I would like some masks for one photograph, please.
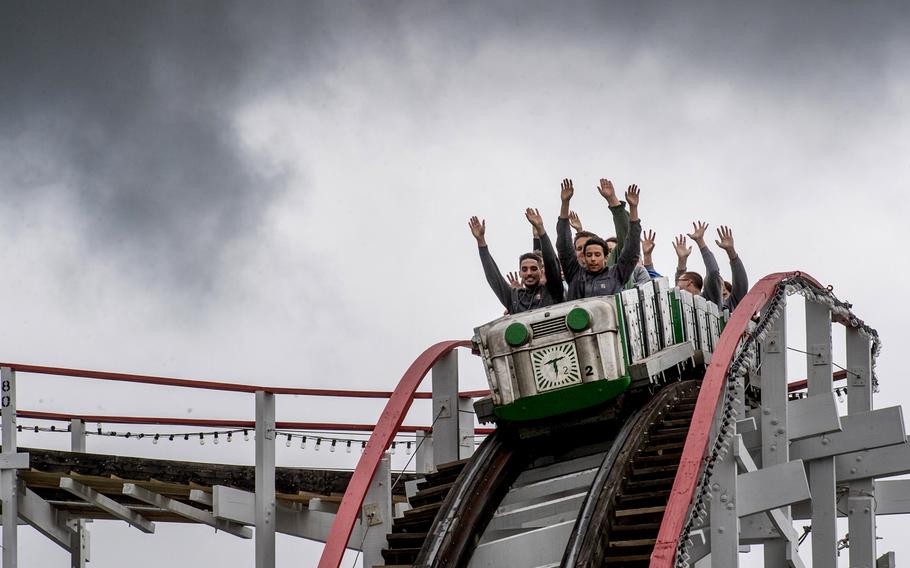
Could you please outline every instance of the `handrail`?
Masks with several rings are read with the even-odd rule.
[[[457,348],[470,346],[470,341],[455,341],[439,342],[424,351],[411,365],[404,374],[388,401],[352,476],[335,517],[318,565],[319,568],[337,568],[340,564],[355,523],[359,516],[361,507],[372,479],[386,450],[399,428],[413,401],[416,390],[433,365],[443,357]]]
[[[24,410],[20,410],[16,413],[19,418],[59,421],[69,421],[75,419],[91,422],[115,424],[190,426],[228,428],[247,428],[251,430],[255,428],[255,421],[231,419],[202,419],[159,417],[146,417],[99,415],[83,415]],[[374,429],[374,424],[339,423],[280,421],[276,423],[276,429],[299,430],[326,430],[360,432],[368,432]],[[421,431],[432,432],[432,426],[402,425],[398,431],[412,433]],[[493,432],[494,428],[475,428],[475,434],[489,434]]]
[[[753,286],[734,311],[721,336],[703,380],[677,472],[651,557],[649,568],[672,568],[675,558],[678,541],[683,529],[701,472],[717,407],[722,399],[728,369],[734,358],[741,338],[746,331],[752,315],[764,308],[782,281],[798,276],[822,289],[820,284],[807,274],[795,271],[769,274]]]
[[[348,398],[390,398],[394,393],[390,391],[377,391],[287,387],[281,386],[263,386],[213,381],[184,379],[160,376],[111,372],[4,362],[0,362],[0,367],[7,367],[20,372],[39,374],[136,383],[231,392],[252,393],[263,391],[275,394],[306,396],[322,396]],[[487,396],[490,391],[484,390],[459,392],[459,398],[474,398]],[[431,399],[433,393],[422,392],[414,394],[414,398]]]

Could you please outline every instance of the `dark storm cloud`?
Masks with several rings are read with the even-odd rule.
[[[250,60],[251,47],[242,42],[231,13],[218,3],[18,2],[4,4],[0,18],[0,130],[4,150],[0,178],[5,202],[26,200],[43,191],[60,191],[77,206],[76,219],[93,254],[114,255],[121,270],[193,288],[208,287],[216,273],[223,248],[256,227],[265,206],[281,191],[281,180],[263,176],[240,152],[230,116],[244,96],[243,69]]]
[[[630,61],[643,51],[665,62],[680,75],[726,77],[775,94],[796,88],[814,96],[869,98],[890,52],[906,50],[907,4],[900,2],[610,2],[271,3],[264,5],[221,2],[109,2],[6,2],[0,10],[0,180],[5,201],[27,201],[39,192],[63,192],[76,207],[75,216],[93,253],[109,255],[136,274],[206,288],[216,276],[225,247],[257,230],[266,207],[282,194],[285,180],[256,167],[239,147],[231,121],[237,109],[290,83],[302,84],[311,104],[333,94],[320,80],[322,74],[362,58],[379,57],[382,62],[399,62],[387,80],[403,82],[410,113],[445,112],[443,94],[436,91],[433,72],[409,83],[409,64],[429,61],[437,76],[477,63],[484,46],[496,41],[522,51],[528,44],[577,47],[614,62]],[[521,85],[498,85],[503,97],[522,97]],[[604,76],[607,88],[635,89],[635,85],[614,85]],[[560,68],[560,61],[540,61],[542,67]]]

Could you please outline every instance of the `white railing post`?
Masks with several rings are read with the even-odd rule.
[[[255,450],[255,554],[256,568],[274,568],[276,561],[275,551],[276,535],[275,447],[275,394],[263,391],[255,391],[256,411]]]
[[[876,561],[876,547],[874,478],[850,481],[848,500],[849,563],[852,568],[874,568]],[[863,335],[858,329],[848,328],[846,332],[846,353],[848,377],[848,414],[867,412],[872,410],[871,347],[869,338]]]
[[[415,467],[415,473],[419,474],[423,474],[431,472],[434,466],[433,459],[433,440],[432,431],[420,430],[416,432]]]
[[[761,344],[760,359],[762,464],[762,468],[789,462],[789,445],[787,412],[788,402],[786,351],[786,310],[785,299],[781,300],[780,315],[767,331],[767,336]],[[764,546],[764,568],[784,568],[788,566],[787,560],[789,544],[784,538],[778,538],[766,542]],[[785,518],[785,522],[790,523],[790,507],[782,507],[781,511]]]
[[[70,537],[70,552],[71,568],[85,568],[85,564],[89,561],[89,547],[88,532],[85,527],[86,523],[83,519],[73,519],[68,524],[73,528],[73,532]],[[71,444],[71,451],[75,453],[86,453],[86,446],[85,423],[82,419],[72,419],[70,422]]]
[[[458,374],[458,351],[453,351],[442,357],[432,368],[433,423],[433,462],[435,466],[468,457],[473,453],[474,446],[473,435],[473,411],[470,399],[460,400],[458,394],[459,387]]]
[[[391,467],[390,456],[388,451],[381,460],[365,497],[360,516],[363,538],[363,542],[361,547],[363,558],[362,567],[367,568],[384,564],[384,560],[381,553],[382,549],[387,546],[387,534],[392,532],[392,522],[393,516],[391,492]]]
[[[17,564],[18,490],[17,470],[13,467],[0,469],[0,497],[2,497],[2,567],[7,568],[16,568]],[[2,367],[0,371],[2,406],[2,452],[5,457],[13,458],[17,452],[16,395],[16,380],[15,371],[8,367]]]
[[[710,556],[712,565],[733,568],[738,568],[740,522],[738,512],[737,466],[735,455],[737,450],[739,435],[734,433],[731,446],[724,456],[716,461],[710,482],[711,499],[709,507],[710,531]],[[743,386],[737,386],[735,393],[736,397],[732,407],[742,415],[744,395]]]
[[[831,457],[821,458],[808,462],[808,473],[810,485],[812,514],[812,566],[837,566],[837,527],[835,459]],[[832,396],[832,357],[831,312],[827,306],[807,299],[805,303],[806,331],[808,396]]]

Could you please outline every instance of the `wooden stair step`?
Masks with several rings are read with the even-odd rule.
[[[404,512],[403,518],[408,519],[420,518],[428,515],[434,517],[437,510],[441,508],[441,503],[437,502],[419,506],[421,507],[415,507]]]
[[[656,538],[649,539],[641,539],[617,541],[609,541],[608,546],[612,548],[623,548],[638,547],[649,546],[653,547],[656,542]]]
[[[416,559],[420,551],[420,548],[404,548],[400,549],[383,549],[381,553],[386,562],[400,565],[404,563],[413,563]]]
[[[648,455],[659,454],[660,452],[664,452],[668,450],[682,449],[684,446],[684,441],[680,441],[676,442],[670,442],[659,444],[648,444],[641,450],[641,454]]]
[[[654,532],[658,531],[660,527],[660,523],[653,523],[621,524],[616,524],[611,527],[611,531],[615,533],[630,532]]]
[[[670,464],[668,465],[654,466],[638,468],[632,467],[632,475],[635,476],[655,474],[671,473],[675,474],[678,469],[678,464]]]
[[[637,455],[633,461],[634,464],[643,463],[657,463],[674,461],[678,463],[681,458],[681,453],[677,452],[671,452],[673,453],[668,453],[649,455]]]
[[[428,516],[423,517],[411,518],[399,517],[393,520],[393,533],[410,533],[427,532],[432,524],[434,517]]]
[[[688,428],[691,423],[691,417],[682,417],[680,418],[675,418],[664,420],[661,424],[661,426],[668,427],[686,426],[684,427]]]
[[[671,490],[667,490],[651,491],[636,493],[621,494],[617,496],[617,502],[624,504],[653,499],[667,501]]]
[[[630,509],[616,510],[614,514],[617,518],[644,515],[658,513],[662,513],[666,508],[665,504],[660,506],[657,506],[640,508]]]
[[[412,507],[416,507],[444,500],[449,491],[454,485],[454,481],[452,482],[426,488],[419,491],[408,500]]]
[[[632,562],[646,562],[650,561],[650,554],[640,554],[636,555],[610,556],[605,557],[605,564],[622,564]]]
[[[410,532],[406,533],[391,533],[387,535],[387,539],[391,548],[401,548],[407,546],[399,546],[402,545],[412,544],[415,542],[422,544],[428,533],[426,532]]]
[[[637,492],[644,489],[651,489],[655,490],[668,489],[672,487],[673,478],[666,477],[656,479],[628,482],[625,488],[628,492]]]
[[[671,429],[662,429],[653,433],[649,433],[648,436],[649,441],[656,441],[673,440],[681,438],[684,439],[688,433],[688,428],[684,428],[678,429],[675,428]]]

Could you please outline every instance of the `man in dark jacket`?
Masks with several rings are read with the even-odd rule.
[[[486,278],[493,292],[511,315],[565,301],[559,264],[552,244],[545,230],[541,216],[537,210],[528,208],[525,216],[535,229],[540,240],[541,248],[541,255],[532,252],[521,255],[519,271],[522,287],[518,288],[511,287],[499,270],[489,251],[485,238],[485,221],[480,220],[475,216],[469,220],[469,227],[478,244],[479,253]]]
[[[632,274],[639,258],[641,246],[641,223],[638,215],[639,191],[637,186],[631,185],[626,193],[626,201],[629,206],[629,231],[625,238],[621,252],[615,265],[607,266],[608,245],[600,238],[591,238],[584,244],[585,269],[570,284],[568,295],[569,299],[608,295],[619,293]]]

